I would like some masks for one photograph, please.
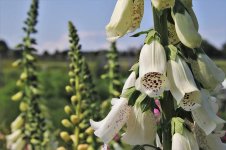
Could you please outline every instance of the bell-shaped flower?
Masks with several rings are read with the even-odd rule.
[[[156,97],[160,96],[163,92],[164,90],[168,89],[168,82],[165,74],[166,72],[166,56],[165,51],[163,47],[158,41],[154,40],[154,42],[153,40],[149,46],[149,44],[145,44],[141,50],[139,60],[139,76],[137,80],[136,81],[136,86],[135,84],[136,89],[146,94],[150,97]]]
[[[168,62],[167,71],[167,75],[169,82],[170,86],[170,90],[178,105],[184,109],[184,110],[189,111],[193,110],[199,107],[201,102],[200,101],[200,92],[197,87],[194,80],[192,73],[187,64],[183,59],[178,56],[175,61],[173,60],[169,60]]]
[[[175,23],[175,26],[176,32],[181,42],[186,46],[190,48],[196,48],[200,47],[202,40],[202,38],[198,32],[196,28],[197,28],[194,22],[193,21],[192,17],[190,15],[187,11],[188,10],[184,10],[184,13],[173,13],[173,15],[172,16]]]
[[[123,135],[122,140],[126,143],[130,145],[141,145],[148,144],[153,145],[156,134],[156,127],[155,120],[154,116],[150,111],[142,112],[139,106],[134,106],[134,108],[130,114],[130,116],[127,122],[127,127],[126,131]]]
[[[199,150],[199,146],[195,138],[195,137],[192,132],[191,132],[184,128],[183,133],[184,134],[176,133],[174,134],[172,138],[172,150]]]
[[[198,81],[202,84],[204,88],[212,90],[216,88],[217,86],[223,82],[225,78],[225,74],[222,69],[218,68],[214,62],[205,54],[201,54],[201,52],[198,56],[197,60],[190,60],[191,67],[194,74],[194,75]]]
[[[110,21],[108,25],[106,27],[107,39],[110,41],[114,41],[126,34],[128,32],[132,32],[138,28],[139,28],[143,16],[144,10],[144,0],[117,0],[117,2]]]
[[[209,92],[206,90],[202,89],[201,91],[202,99],[202,103],[201,107],[198,108],[192,111],[192,115],[194,119],[194,120],[200,128],[204,131],[206,135],[209,135],[217,126],[219,124],[225,123],[225,121],[220,118],[216,115],[216,113],[218,110],[215,109],[218,109],[216,101],[212,101]]]
[[[20,138],[13,144],[12,145],[10,149],[11,150],[24,150],[26,145],[26,142],[22,137]]]
[[[173,5],[174,7],[175,1],[176,0],[151,0],[152,2],[152,4],[156,9],[161,10],[172,7]]]
[[[201,149],[206,150],[225,150],[226,148],[226,144],[222,143],[221,139],[219,138],[221,137],[225,134],[225,130],[224,132],[221,131],[224,125],[222,124],[217,126],[217,127],[211,134],[207,135],[205,133],[200,127],[195,124],[194,132],[199,145]]]
[[[6,136],[7,148],[10,149],[10,148],[14,142],[16,142],[17,139],[21,136],[22,132],[19,128],[18,130],[16,130],[9,135]]]
[[[137,144],[141,145],[142,144],[152,144],[152,141],[154,141],[156,132],[154,125],[155,124],[153,119],[154,117],[150,111],[145,113],[143,113],[135,107],[137,106],[132,107],[128,105],[128,99],[120,97],[122,98],[118,99],[113,99],[112,102],[112,106],[111,110],[107,116],[101,121],[97,122],[90,120],[91,126],[95,131],[94,134],[104,141],[104,143],[109,143],[125,124],[127,124],[127,129],[123,137],[123,140],[127,143],[132,145]],[[127,89],[133,86],[134,86],[136,77],[135,72],[134,73],[133,71],[127,80],[123,88],[123,92],[122,93]],[[153,132],[155,132],[154,136],[152,138]],[[132,143],[135,141],[137,143]]]

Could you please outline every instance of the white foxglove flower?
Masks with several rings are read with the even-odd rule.
[[[199,54],[197,60],[190,60],[191,67],[193,71],[194,75],[198,81],[202,84],[204,88],[213,90],[214,89],[220,84],[224,81],[225,77],[225,74],[222,69],[218,68],[214,62],[205,54]]]
[[[222,83],[223,89],[226,89],[226,78]]]
[[[197,142],[193,134],[186,129],[183,130],[183,135],[179,133],[175,133],[172,138],[172,150],[199,150],[199,147]]]
[[[216,129],[215,128],[214,132],[208,135],[206,135],[202,129],[198,126],[195,123],[195,128],[194,132],[196,136],[196,138],[201,149],[202,148],[204,150],[225,150],[226,148],[226,144],[222,143],[221,139],[219,138],[223,136],[224,136],[225,132],[226,131],[220,131],[218,130],[222,130],[223,124],[222,125],[218,125]]]
[[[156,136],[150,137],[154,131],[156,135],[156,129],[155,131],[154,124],[155,124],[153,118],[154,117],[150,111],[145,113],[143,113],[134,106],[134,108],[128,105],[128,99],[124,98],[119,98],[121,99],[113,99],[112,102],[112,108],[108,115],[101,121],[97,122],[90,120],[91,125],[94,130],[96,131],[93,133],[104,141],[104,143],[109,143],[124,125],[127,124],[127,130],[123,137],[124,141],[128,143],[129,144],[134,144],[130,141],[134,141],[136,137],[136,144],[152,144],[152,140],[153,142],[155,137]],[[135,85],[134,84],[136,76],[134,71],[133,71],[127,80],[123,88],[123,92],[127,89]],[[140,133],[134,136],[133,133],[137,131],[140,131]],[[135,129],[136,131],[131,130],[131,129]]]
[[[11,124],[11,130],[14,131],[20,128],[21,128],[24,123],[24,119],[20,114]]]
[[[181,42],[186,46],[190,48],[196,48],[200,47],[202,40],[202,38],[198,32],[196,28],[197,28],[192,18],[187,11],[188,10],[184,10],[184,13],[176,13],[172,15],[175,23],[175,26],[176,32]]]
[[[123,135],[122,140],[126,143],[130,145],[143,145],[148,143],[149,144],[154,145],[154,141],[156,134],[156,127],[154,115],[149,111],[147,111],[143,113],[139,107],[140,106],[134,106],[134,108],[132,112],[131,111],[129,119],[127,122],[127,127],[126,131]]]
[[[15,141],[21,136],[22,132],[19,128],[17,131],[16,129],[13,133],[12,131],[12,134],[6,136],[7,148],[10,149],[10,148]]]
[[[226,122],[220,118],[216,115],[216,109],[218,109],[216,105],[217,105],[216,102],[212,101],[211,102],[211,97],[208,91],[203,89],[201,90],[202,98],[202,106],[198,108],[197,109],[192,111],[192,115],[194,119],[194,120],[203,131],[208,135],[217,127],[217,124],[221,124]]]
[[[111,18],[110,23],[106,26],[107,38],[110,41],[114,41],[126,34],[127,32],[131,32],[139,28],[143,16],[144,10],[144,0],[117,0],[117,2]]]
[[[151,0],[153,5],[156,9],[161,10],[172,7],[173,5],[174,7],[175,1],[176,0]]]
[[[149,44],[145,44],[142,49],[140,53],[139,62],[139,76],[137,80],[136,81],[136,86],[135,84],[136,89],[146,94],[150,97],[156,97],[160,96],[163,92],[165,90],[168,88],[167,79],[165,74],[166,72],[166,56],[165,51],[162,45],[157,41],[152,41],[150,45]]]
[[[189,111],[193,110],[199,107],[201,102],[200,101],[200,92],[197,87],[194,80],[193,76],[188,66],[184,60],[182,58],[178,57],[177,57],[175,61],[171,60],[168,61],[167,72],[167,76],[170,83],[170,90],[173,96],[176,100],[178,105],[184,109],[184,110]]]

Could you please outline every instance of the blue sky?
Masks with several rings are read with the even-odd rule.
[[[37,28],[39,32],[36,36],[38,43],[38,48],[40,53],[47,49],[51,52],[53,52],[57,49],[64,49],[68,47],[68,36],[67,23],[71,19],[79,31],[81,42],[84,50],[96,50],[100,48],[107,48],[110,44],[106,41],[105,30],[105,26],[109,21],[116,2],[116,0],[40,0],[39,15],[38,19],[39,21]],[[219,48],[226,42],[226,0],[193,0],[194,8],[199,21],[200,27],[199,31],[203,37]],[[4,39],[10,47],[13,47],[20,42],[23,35],[22,28],[31,0],[0,0],[0,39]],[[124,50],[130,47],[136,46],[137,47],[143,43],[143,37],[133,38],[127,36],[120,39],[118,43],[119,49]],[[145,13],[140,30],[145,30],[153,26],[150,0],[145,0]]]

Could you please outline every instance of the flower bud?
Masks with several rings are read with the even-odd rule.
[[[20,76],[21,81],[22,80],[26,80],[28,76],[26,72],[23,72]]]
[[[67,119],[63,119],[61,122],[63,126],[69,128],[73,126],[71,122]]]
[[[69,132],[62,131],[64,132],[60,132],[60,137],[66,142],[70,141],[71,138],[70,137],[68,133]]]
[[[174,7],[175,1],[176,0],[151,0],[152,2],[152,4],[156,9],[161,10],[172,7],[173,5]]]
[[[215,89],[217,86],[223,82],[225,78],[225,74],[222,69],[218,68],[214,62],[205,54],[199,54],[197,60],[190,60],[191,67],[194,75],[197,80],[202,84],[204,88],[211,90]]]
[[[21,87],[23,84],[24,83],[20,80],[19,79],[16,83],[16,86]]]
[[[12,64],[13,67],[18,67],[21,63],[22,62],[20,58],[19,60],[14,61]]]
[[[24,120],[22,116],[18,116],[11,124],[11,128],[13,132],[14,131],[20,128],[21,128],[24,123]]]
[[[31,139],[31,143],[36,145],[37,144],[41,142],[37,139],[33,138]]]
[[[79,121],[79,119],[77,115],[72,115],[71,114],[70,119],[73,124],[77,124]]]
[[[182,43],[186,46],[190,48],[196,48],[200,47],[202,41],[202,37],[201,36],[198,32],[193,21],[191,16],[190,16],[186,10],[184,10],[184,14],[180,13],[177,13],[177,12],[173,14],[173,18],[175,23],[175,27],[177,35]]]
[[[21,91],[17,93],[10,98],[14,101],[18,101],[21,100],[23,96],[23,91],[22,93]]]
[[[74,89],[70,86],[68,84],[65,88],[65,89],[67,93],[71,93],[73,90]]]
[[[91,135],[92,135],[94,131],[93,128],[90,127],[86,129],[85,132],[86,134]]]
[[[75,84],[75,80],[71,78],[70,80],[70,84],[73,85]]]
[[[91,143],[93,142],[93,138],[94,137],[90,136],[86,139],[86,142],[90,144]]]
[[[75,74],[73,73],[75,72],[69,71],[68,75],[71,77],[74,77]]]
[[[57,150],[66,150],[66,148],[62,146],[60,147],[58,147]]]
[[[24,102],[21,102],[19,107],[22,112],[23,112],[27,110],[28,110],[28,104]]]
[[[89,148],[88,144],[79,144],[78,146],[78,150],[88,150],[88,146]]]
[[[69,115],[70,113],[71,115],[72,111],[70,107],[71,106],[66,105],[64,108],[65,113]]]
[[[79,87],[79,89],[82,89],[80,90],[84,89],[85,85],[84,84],[80,84]]]
[[[83,122],[79,124],[79,127],[82,129],[84,129],[88,127],[88,124],[87,124]]]
[[[71,102],[76,102],[77,100],[77,96],[75,95],[74,94],[71,98]]]
[[[29,54],[26,55],[27,60],[32,61],[36,60],[35,59],[34,56],[33,56]]]
[[[85,134],[84,133],[80,133],[79,136],[79,138],[83,139],[85,136]]]

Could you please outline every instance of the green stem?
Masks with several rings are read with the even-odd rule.
[[[174,108],[173,97],[169,91],[165,91],[167,92],[164,92],[164,96],[162,100],[159,102],[161,102],[162,112],[163,114],[161,119],[162,131],[162,138],[163,149],[166,150],[171,150],[172,137],[171,132],[171,120],[174,115]],[[167,19],[167,10],[159,11],[153,7],[153,11],[154,25],[155,30],[160,34],[161,42],[161,43],[163,46],[167,46],[168,44],[168,38]]]

